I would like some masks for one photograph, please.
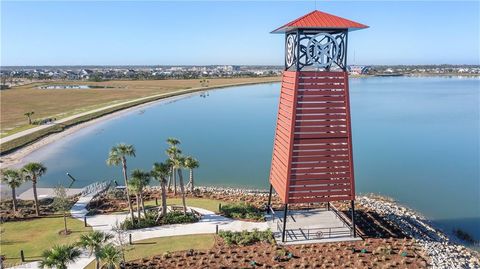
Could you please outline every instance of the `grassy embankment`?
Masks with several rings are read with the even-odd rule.
[[[63,217],[44,217],[28,220],[11,222],[7,222],[0,225],[1,229],[0,244],[0,254],[6,257],[5,265],[7,266],[20,263],[20,250],[24,251],[26,261],[38,260],[44,250],[48,249],[57,244],[64,244],[76,242],[82,234],[92,231],[92,227],[84,227],[84,222],[71,218],[67,218],[67,228],[73,232],[66,236],[58,234],[63,230]]]
[[[28,220],[11,222],[7,222],[0,225],[1,230],[0,243],[0,255],[6,255],[6,265],[12,265],[20,262],[20,250],[24,250],[26,260],[29,261],[39,260],[42,252],[57,244],[64,244],[76,242],[81,234],[91,231],[91,227],[84,227],[83,222],[72,218],[68,218],[67,227],[73,232],[67,236],[57,234],[63,230],[63,217],[44,217]],[[169,238],[155,238],[140,241],[128,248],[126,255],[128,260],[136,259],[157,254],[161,254],[167,251],[176,251],[188,249],[208,249],[212,247],[214,242],[214,235],[194,235],[190,236],[177,236]],[[220,203],[225,204],[225,202],[217,200],[200,198],[187,198],[187,206],[203,208],[212,211],[217,212]],[[169,205],[181,205],[181,198],[170,198],[167,200]],[[155,200],[146,201],[146,206],[155,206]]]
[[[57,124],[23,137],[18,138],[2,144],[0,149],[1,153],[5,154],[35,141],[50,134],[60,132],[69,127],[124,109],[176,95],[229,86],[271,82],[279,81],[280,77],[271,77],[267,78],[242,78],[220,79],[210,79],[208,87],[202,87],[199,79],[185,80],[163,80],[129,81],[87,82],[76,81],[37,83],[17,87],[1,92],[0,109],[1,115],[0,120],[1,134],[4,137],[36,126],[28,125],[24,112],[35,111],[33,119],[40,119],[49,117],[59,119],[100,108],[115,105],[106,109],[88,114],[65,122],[61,124]],[[103,86],[109,88],[101,88],[78,90],[67,89],[45,90],[39,90],[38,85],[86,85]]]

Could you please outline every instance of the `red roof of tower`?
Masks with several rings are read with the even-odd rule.
[[[294,29],[301,28],[313,28],[317,29],[321,28],[326,29],[347,29],[350,31],[368,28],[368,26],[359,23],[327,13],[315,10],[276,29],[270,33],[283,33]]]

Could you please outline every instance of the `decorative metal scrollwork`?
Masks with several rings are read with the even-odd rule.
[[[320,33],[310,38],[307,47],[307,53],[308,61],[314,65],[319,68],[329,69],[333,62],[337,60],[337,56],[339,51],[339,46],[337,42],[335,37],[327,33]]]
[[[329,70],[333,67],[336,67],[345,70],[346,66],[346,42],[347,36],[346,31],[328,32],[301,31],[287,34],[285,50],[286,50],[285,59],[285,65],[286,69],[293,68],[294,65],[296,70],[301,70],[310,66],[320,69]]]
[[[286,40],[286,60],[285,58],[286,66],[287,68],[291,67],[294,63],[296,59],[296,41],[294,35],[288,35],[287,39]]]

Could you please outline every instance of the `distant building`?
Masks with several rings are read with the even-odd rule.
[[[352,65],[348,67],[348,70],[349,74],[363,74],[367,73],[370,69],[370,66],[356,65]]]

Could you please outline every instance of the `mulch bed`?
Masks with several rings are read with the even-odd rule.
[[[12,200],[4,200],[0,202],[0,222],[19,221],[36,218],[38,218],[35,213],[35,208],[33,200],[17,200],[17,212],[14,213],[12,209]],[[58,215],[52,205],[54,199],[50,198],[39,200],[40,217],[45,217],[49,216]],[[71,206],[78,200],[78,196],[70,198]]]
[[[250,268],[380,268],[427,268],[427,260],[423,258],[421,248],[416,246],[413,240],[392,238],[384,239],[375,239],[371,238],[364,241],[333,243],[301,245],[283,247],[265,243],[260,243],[249,246],[227,246],[221,238],[217,237],[215,246],[210,250],[204,251],[193,250],[162,254],[155,256],[127,262],[125,268]],[[290,258],[287,253],[291,253]]]
[[[215,246],[211,250],[205,251],[183,251],[165,254],[160,253],[156,256],[128,262],[125,268],[184,268],[188,266],[192,268],[332,268],[425,268],[428,264],[421,247],[417,246],[414,240],[408,237],[392,223],[377,213],[357,204],[356,209],[356,222],[359,233],[365,240],[364,241],[332,243],[301,245],[282,247],[265,243],[257,244],[250,246],[226,246],[221,238],[217,237]],[[213,192],[189,193],[187,197],[214,199],[231,203],[244,202],[263,209],[269,197],[264,194],[252,194]],[[127,209],[126,201],[115,201],[105,196],[99,197],[97,211],[100,207],[103,212],[109,212]],[[346,216],[350,219],[349,202],[335,202],[331,204]],[[146,200],[152,200],[160,197],[159,190],[149,189],[145,196]],[[294,205],[289,209],[326,207],[324,204]],[[283,206],[278,197],[274,195],[272,203],[274,210],[281,210]],[[279,251],[293,254],[291,259],[278,260]],[[169,198],[175,197],[169,193]]]

